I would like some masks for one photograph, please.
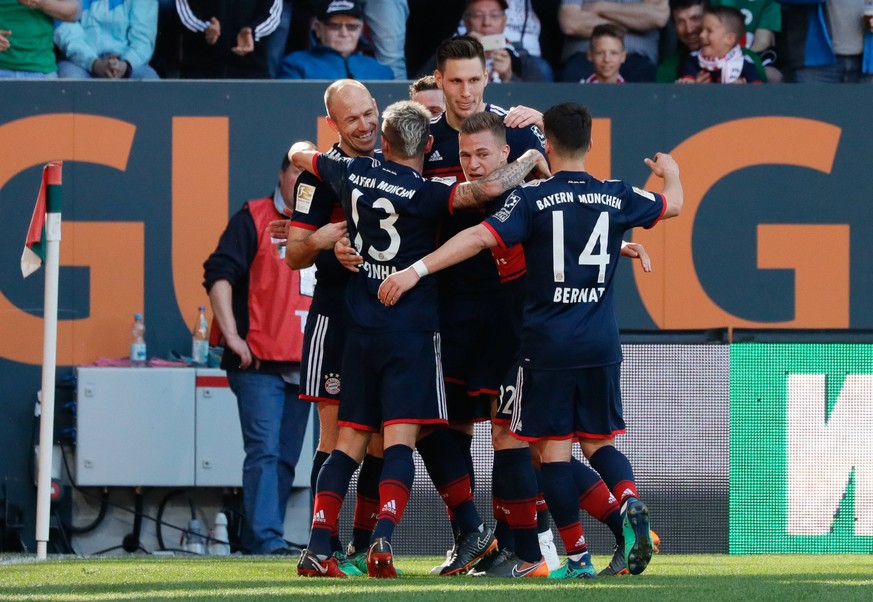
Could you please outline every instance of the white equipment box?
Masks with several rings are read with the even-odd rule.
[[[186,486],[194,484],[194,439],[195,415],[193,402],[195,381],[193,370],[169,368],[98,368],[78,367],[76,483],[87,486]]]
[[[78,429],[76,463],[76,483],[84,486],[241,487],[244,451],[236,398],[229,387],[225,372],[217,369],[169,368],[102,368],[80,367],[78,371]],[[294,487],[309,487],[313,447],[312,418],[311,414],[295,476]]]

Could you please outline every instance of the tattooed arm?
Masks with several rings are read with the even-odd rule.
[[[497,169],[490,174],[476,181],[462,183],[456,188],[453,199],[453,210],[461,209],[480,205],[521,184],[528,173],[535,167],[546,177],[550,175],[546,159],[538,150],[530,149],[515,161]]]

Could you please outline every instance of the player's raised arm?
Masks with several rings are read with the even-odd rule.
[[[381,302],[387,306],[396,304],[402,294],[414,287],[420,279],[430,273],[441,270],[461,262],[475,255],[484,249],[497,246],[498,242],[490,230],[481,223],[459,232],[440,247],[405,269],[391,275],[383,281],[378,290],[378,296]]]
[[[667,207],[661,219],[665,219],[677,216],[681,212],[684,202],[684,195],[683,188],[680,177],[678,165],[671,155],[665,153],[657,152],[654,160],[647,158],[644,160],[646,164],[651,170],[653,174],[663,179],[664,181],[663,195],[665,196]]]
[[[535,168],[544,176],[548,177],[550,173],[546,159],[538,150],[530,149],[515,161],[497,169],[490,174],[473,182],[466,182],[459,185],[455,191],[452,205],[454,209],[461,209],[481,205],[486,202],[521,184],[528,173]]]
[[[315,159],[321,152],[311,150],[297,151],[292,153],[289,149],[289,159],[295,167],[301,170],[304,170],[314,175],[318,176],[315,166]]]

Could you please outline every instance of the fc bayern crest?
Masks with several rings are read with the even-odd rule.
[[[328,374],[325,383],[325,391],[332,395],[338,395],[341,389],[341,384],[340,379],[338,374]]]

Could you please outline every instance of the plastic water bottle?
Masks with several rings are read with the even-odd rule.
[[[130,349],[130,359],[132,367],[142,367],[146,366],[147,352],[146,344],[144,339],[145,333],[145,324],[141,313],[135,313],[134,320],[132,327],[132,335]]]
[[[208,546],[209,554],[219,556],[226,556],[230,554],[230,547],[227,528],[228,521],[226,516],[222,511],[216,514],[210,540]]]
[[[192,363],[197,366],[206,366],[208,362],[209,349],[208,332],[208,323],[206,317],[204,306],[200,306],[198,310],[198,316],[192,328]]]
[[[192,519],[188,525],[186,537],[185,550],[194,554],[204,555],[206,551],[204,543],[204,538],[202,534],[200,521],[196,519]]]

